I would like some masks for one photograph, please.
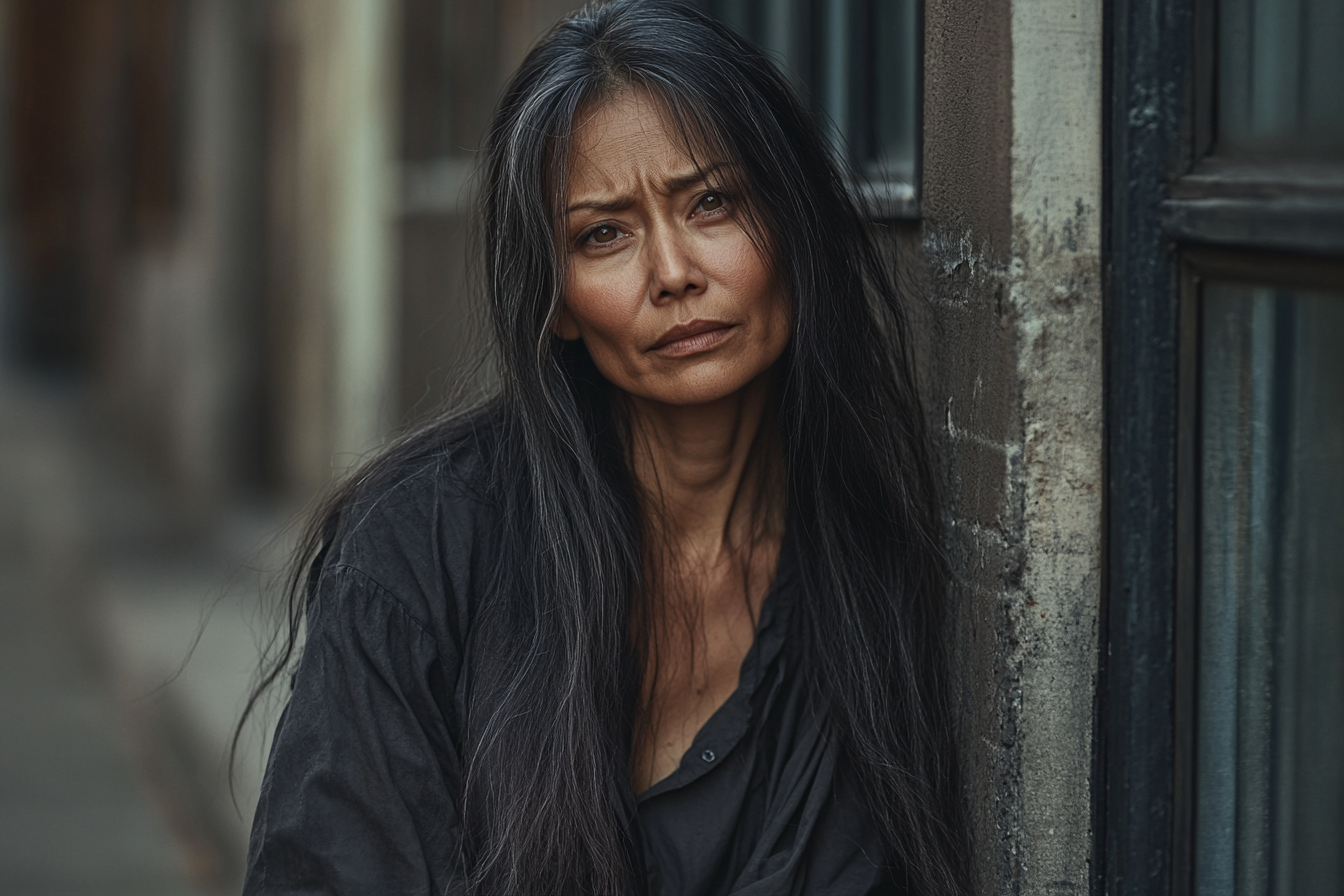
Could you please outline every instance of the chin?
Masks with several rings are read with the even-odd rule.
[[[759,374],[744,375],[738,371],[730,374],[719,371],[688,371],[686,375],[671,381],[665,380],[653,389],[638,390],[635,394],[648,400],[674,406],[687,407],[710,404],[733,396],[749,386],[758,378]]]

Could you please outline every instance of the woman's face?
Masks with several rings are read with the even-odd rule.
[[[671,405],[703,404],[731,395],[766,372],[780,356],[790,337],[789,305],[771,267],[744,230],[736,197],[710,188],[686,152],[683,142],[668,132],[660,106],[637,91],[629,89],[582,117],[576,128],[568,178],[567,218],[562,236],[569,253],[569,272],[556,331],[564,340],[582,339],[599,370],[609,381],[634,396]],[[704,171],[713,173],[715,159],[702,159]],[[735,183],[734,173],[725,171],[720,180]]]

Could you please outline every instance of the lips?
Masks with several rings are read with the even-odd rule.
[[[663,334],[650,350],[664,356],[678,356],[702,351],[715,345],[725,337],[733,325],[721,321],[705,320],[694,320],[686,323],[675,325]]]

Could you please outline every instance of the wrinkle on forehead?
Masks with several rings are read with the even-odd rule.
[[[625,86],[584,104],[576,115],[569,143],[569,159],[566,168],[567,192],[572,194],[573,180],[579,158],[589,162],[596,149],[613,139],[621,141],[631,153],[638,153],[650,145],[660,145],[676,155],[662,160],[668,169],[690,169],[706,174],[709,161],[728,161],[721,141],[711,138],[699,124],[675,113],[670,103],[652,91],[636,86]],[[625,122],[637,122],[637,131],[624,127]],[[588,172],[601,171],[599,165],[586,166]],[[620,115],[622,107],[629,107],[629,115]],[[613,137],[612,130],[619,132]]]

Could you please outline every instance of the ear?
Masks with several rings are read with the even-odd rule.
[[[552,324],[552,329],[555,335],[564,341],[574,341],[579,339],[581,334],[577,323],[562,301],[558,314]]]

